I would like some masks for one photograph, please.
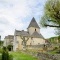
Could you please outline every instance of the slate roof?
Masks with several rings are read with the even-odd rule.
[[[15,31],[15,35],[20,36],[18,35],[23,36],[30,36],[28,32],[23,30],[22,31],[16,30]]]
[[[23,31],[15,30],[15,35],[18,36],[27,36],[37,38],[43,38],[44,40],[44,37],[36,31],[31,35],[26,31]]]
[[[28,27],[28,28],[31,27],[40,28],[37,23],[34,17],[33,17]]]
[[[43,38],[44,40],[44,37],[36,31],[31,35],[31,37],[38,38]]]
[[[4,39],[14,39],[14,36],[12,35],[8,35],[7,37],[6,35]]]

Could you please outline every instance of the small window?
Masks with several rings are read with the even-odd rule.
[[[36,29],[35,30],[36,32]]]

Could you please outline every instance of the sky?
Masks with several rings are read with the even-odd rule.
[[[15,28],[17,30],[27,30],[27,28],[32,18],[35,17],[36,20],[39,25],[40,26],[39,22],[40,22],[42,15],[43,17],[44,11],[44,7],[46,0],[0,0],[0,34],[2,37],[3,40],[5,36],[10,35],[14,35]],[[52,36],[55,36],[54,31],[54,29],[52,28],[47,27],[49,28],[45,28],[39,27],[41,28],[40,31],[40,33],[45,37],[43,38],[48,38]]]

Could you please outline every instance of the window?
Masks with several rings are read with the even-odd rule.
[[[36,29],[35,30],[36,32]]]

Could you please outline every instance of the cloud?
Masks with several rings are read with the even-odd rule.
[[[40,30],[42,34],[45,38],[49,38],[53,36],[57,36],[53,33],[55,33],[54,28],[50,27],[46,28],[43,28]]]
[[[43,8],[46,1],[47,0],[37,0],[39,1],[35,0],[0,0],[0,36],[1,34],[3,39],[5,37],[3,36],[10,34],[14,34],[14,30],[16,29],[20,30],[24,29],[25,31],[28,26],[32,18],[33,16],[34,18],[35,16],[37,23],[43,14],[43,10],[45,10]]]
[[[9,24],[8,20],[4,19],[6,18],[0,17],[0,24]]]

